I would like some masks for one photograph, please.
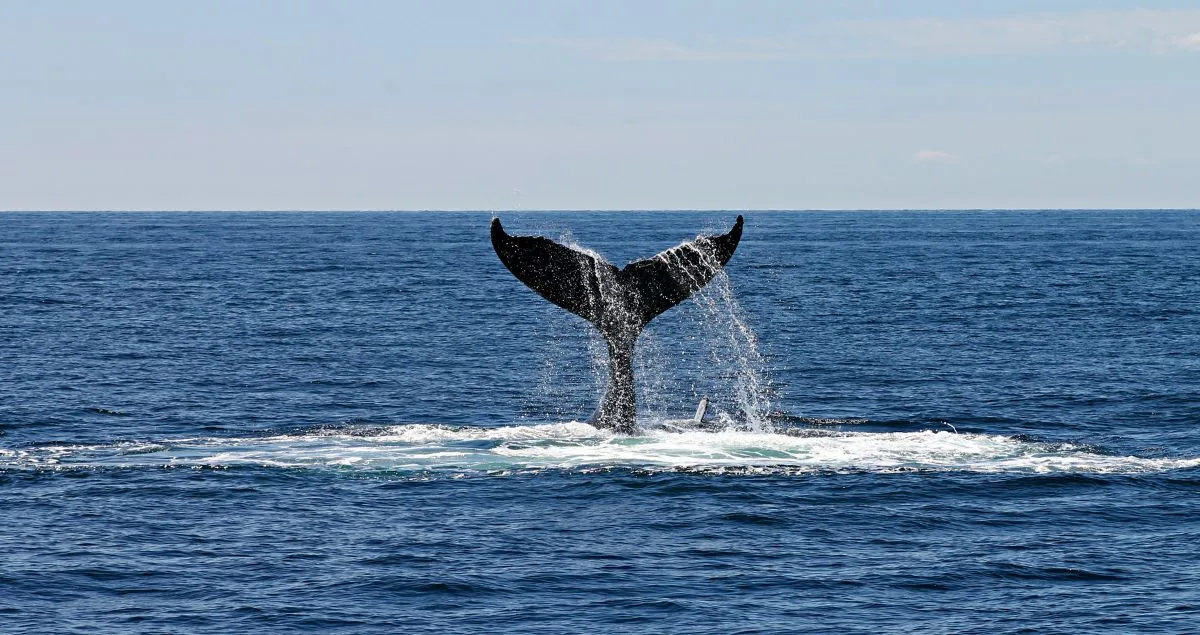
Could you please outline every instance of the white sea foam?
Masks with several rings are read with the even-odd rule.
[[[248,466],[402,472],[487,473],[555,469],[635,468],[656,471],[681,469],[733,473],[741,471],[797,473],[835,471],[893,472],[914,470],[1007,473],[1123,473],[1152,472],[1200,466],[1200,458],[1149,458],[1106,454],[1082,445],[1032,442],[1004,436],[933,431],[881,433],[859,432],[794,431],[790,434],[740,431],[650,430],[635,436],[616,435],[576,422],[539,425],[484,427],[455,427],[427,424],[403,425],[369,431],[329,430],[290,435],[228,438],[196,438],[94,445],[59,445],[0,451],[0,469],[66,469],[119,467],[227,467]]]

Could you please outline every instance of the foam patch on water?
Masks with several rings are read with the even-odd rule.
[[[657,471],[683,470],[722,473],[796,473],[838,471],[894,472],[899,471],[957,471],[1003,473],[1123,473],[1154,472],[1200,466],[1200,458],[1147,458],[1106,454],[1088,446],[1027,441],[1004,436],[933,431],[880,433],[802,430],[777,433],[657,429],[634,436],[616,435],[579,422],[538,425],[487,427],[452,427],[424,423],[369,430],[329,430],[287,435],[228,438],[196,438],[94,445],[54,445],[0,450],[0,469],[65,469],[153,467],[195,467],[218,468],[245,466],[311,469],[332,469],[454,475],[509,473],[551,469],[584,471],[629,468]]]

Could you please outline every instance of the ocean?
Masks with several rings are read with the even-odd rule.
[[[1200,211],[1132,211],[746,212],[744,238],[724,274],[696,296],[650,323],[636,357],[640,430],[626,437],[585,425],[604,387],[605,349],[588,325],[524,288],[499,262],[487,238],[492,213],[0,213],[0,633],[484,633],[1188,633],[1200,628]],[[596,250],[618,266],[731,226],[738,212],[501,212],[509,233],[543,235]],[[707,423],[689,423],[701,397],[713,403]]]

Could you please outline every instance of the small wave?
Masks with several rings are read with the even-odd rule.
[[[432,473],[455,475],[521,473],[551,469],[583,471],[625,469],[733,474],[805,473],[837,471],[874,472],[943,471],[1040,474],[1049,473],[1099,474],[1153,472],[1200,466],[1200,458],[1147,458],[1106,454],[1091,446],[1066,443],[1047,443],[1004,436],[933,430],[910,432],[857,432],[810,430],[805,433],[653,429],[636,436],[617,435],[577,422],[490,427],[455,427],[432,424],[411,424],[361,430],[335,429],[255,437],[203,437],[144,442],[34,446],[23,449],[0,449],[0,469],[33,469],[44,470],[147,467],[187,467],[220,468],[250,466],[287,468]]]
[[[99,414],[109,416],[129,416],[129,413],[111,409],[99,407],[87,408],[87,411],[95,414]]]

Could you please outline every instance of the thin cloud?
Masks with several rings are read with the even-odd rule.
[[[1030,13],[1002,17],[946,19],[932,18],[843,22],[814,25],[791,38],[745,38],[689,44],[667,39],[625,38],[541,37],[513,38],[513,43],[570,49],[588,58],[611,61],[686,61],[690,62],[765,61],[818,59],[885,58],[909,56],[966,56],[1044,54],[1069,51],[1103,51],[1137,53],[1200,53],[1200,10],[1114,10],[1067,13]]]
[[[920,150],[913,154],[911,159],[919,163],[944,164],[951,164],[960,162],[959,156],[949,152],[938,150]]]
[[[513,43],[552,46],[573,50],[591,58],[609,61],[759,61],[783,59],[787,57],[785,52],[763,46],[709,50],[687,46],[670,40],[630,38],[616,39],[548,37],[513,38]]]
[[[915,19],[846,23],[844,27],[868,41],[879,52],[911,53],[935,55],[988,55],[1023,54],[1086,49],[1133,52],[1200,51],[1200,14],[1199,10],[1132,10],[1128,11],[1093,11],[1058,14],[1030,14],[993,18],[943,19]]]
[[[1181,50],[1194,51],[1200,52],[1200,30],[1185,37],[1179,38],[1174,42],[1175,46]]]

